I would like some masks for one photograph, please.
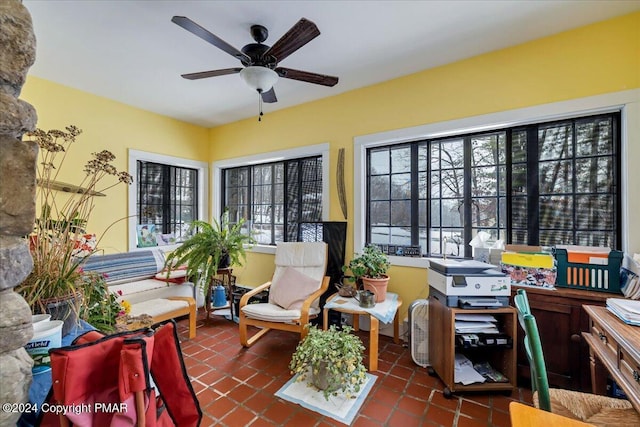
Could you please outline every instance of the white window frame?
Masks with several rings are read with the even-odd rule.
[[[627,250],[629,243],[629,235],[640,230],[630,228],[629,201],[635,196],[628,180],[629,165],[631,161],[627,155],[629,141],[640,141],[640,89],[629,90],[530,107],[418,126],[354,137],[354,221],[353,232],[354,252],[359,253],[363,250],[366,224],[365,212],[366,202],[366,150],[374,147],[426,139],[439,138],[487,130],[494,130],[539,122],[560,120],[571,117],[617,111],[621,111],[621,175],[623,189],[622,194],[622,224],[625,231],[622,236],[622,249]],[[428,268],[428,258],[418,258],[390,256],[391,265]]]
[[[219,218],[222,212],[222,204],[219,196],[223,193],[222,185],[222,170],[230,168],[289,160],[306,157],[317,156],[322,156],[322,221],[328,220],[330,210],[329,177],[329,152],[330,146],[327,142],[314,145],[297,148],[269,152],[229,159],[218,161],[213,163],[213,170],[211,187],[212,189],[212,207],[214,217]],[[250,251],[261,253],[275,254],[275,247],[270,245],[257,244],[250,249]]]
[[[129,163],[129,172],[134,178],[133,184],[129,186],[128,195],[128,250],[131,251],[153,249],[151,248],[137,248],[137,203],[138,188],[136,180],[137,174],[137,161],[142,161],[151,162],[179,167],[189,168],[197,170],[198,182],[198,206],[197,219],[207,221],[209,216],[208,183],[209,167],[208,163],[199,161],[164,155],[132,149],[128,149]],[[179,243],[174,245],[160,246],[156,248],[166,251],[170,251],[175,249],[181,245]]]

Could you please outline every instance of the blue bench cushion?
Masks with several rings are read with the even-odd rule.
[[[85,271],[92,271],[106,275],[106,281],[110,285],[129,282],[153,277],[157,273],[163,269],[165,260],[163,252],[158,250],[144,250],[125,253],[102,255],[93,255],[89,257],[81,264],[81,268]]]

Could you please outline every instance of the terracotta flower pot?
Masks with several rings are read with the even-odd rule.
[[[385,275],[383,278],[374,278],[362,277],[363,285],[364,289],[373,292],[376,296],[376,303],[383,302],[386,298],[386,294],[389,280],[389,276]]]

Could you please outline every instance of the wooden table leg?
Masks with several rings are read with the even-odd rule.
[[[328,315],[329,309],[326,309],[326,307],[323,311],[323,330],[327,330],[328,328]]]
[[[400,324],[399,311],[397,308],[396,311],[394,318],[394,343],[398,344],[400,343],[399,336],[399,330]]]
[[[359,321],[360,315],[358,314],[353,313],[352,316],[352,320],[354,331],[359,331]]]
[[[379,320],[374,316],[370,315],[370,333],[369,368],[371,372],[378,370],[378,352]]]

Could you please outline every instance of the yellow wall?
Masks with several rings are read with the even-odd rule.
[[[208,158],[208,134],[206,129],[152,113],[31,76],[27,80],[20,98],[35,106],[38,116],[38,127],[42,129],[61,129],[72,124],[83,130],[76,142],[68,152],[68,156],[59,176],[60,180],[71,183],[81,182],[83,166],[90,157],[91,153],[107,149],[117,156],[114,164],[118,170],[128,171],[128,148],[202,161]],[[107,197],[95,197],[96,204],[87,229],[101,236],[108,226],[118,219],[126,217],[128,212],[127,185],[119,185],[106,191]],[[100,243],[105,252],[122,252],[127,250],[127,221],[122,220],[109,229]]]
[[[346,148],[346,181],[350,216],[348,230],[353,231],[353,171],[353,138],[362,135],[560,101],[626,90],[640,87],[640,12],[629,15],[476,57],[310,103],[275,112],[267,112],[260,124],[253,118],[211,129],[210,138],[213,147],[211,161],[325,142],[330,143],[330,220],[343,220],[339,205],[335,183],[337,149]],[[390,289],[400,294],[407,303],[426,294],[426,269],[392,267]],[[253,285],[266,281],[272,270],[272,259],[262,254],[249,254],[246,268],[239,272],[238,282]],[[630,152],[636,160],[640,160],[640,141],[630,141]],[[629,182],[640,182],[640,172],[629,171]],[[353,251],[353,242],[350,234],[347,246],[347,258]],[[635,242],[640,245],[640,236],[632,236]]]

